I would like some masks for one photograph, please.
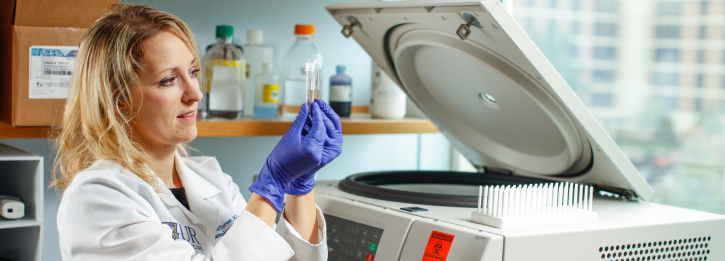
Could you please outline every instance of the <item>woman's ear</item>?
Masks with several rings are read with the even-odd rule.
[[[119,101],[116,106],[115,113],[118,116],[126,116],[128,110],[128,106],[123,102],[121,102]]]

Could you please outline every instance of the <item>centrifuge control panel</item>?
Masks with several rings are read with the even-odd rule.
[[[334,216],[325,213],[327,229],[328,261],[356,261],[360,260],[373,261],[375,258],[379,243],[383,233],[383,229],[378,228]]]

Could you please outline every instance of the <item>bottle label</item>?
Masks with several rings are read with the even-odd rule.
[[[330,101],[333,102],[351,102],[352,100],[352,90],[351,85],[331,85],[330,88]]]
[[[210,93],[209,98],[209,109],[217,111],[241,111],[243,107],[243,94],[244,84],[241,66],[224,66],[217,65],[212,67],[211,74],[211,80],[209,84]]]
[[[263,102],[268,103],[278,103],[279,101],[279,85],[277,84],[264,84],[263,87],[263,91],[262,98]]]

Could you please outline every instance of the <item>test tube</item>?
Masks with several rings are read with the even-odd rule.
[[[306,71],[306,89],[305,93],[306,97],[306,104],[310,105],[317,99],[319,99],[320,82],[322,71],[321,72],[322,65],[322,61],[318,59],[310,63],[306,63],[305,69]]]

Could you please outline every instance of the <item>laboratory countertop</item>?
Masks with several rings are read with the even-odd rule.
[[[288,116],[265,119],[246,116],[236,120],[206,119],[197,121],[198,137],[226,137],[249,136],[267,136],[282,135],[288,130],[296,116]],[[345,117],[341,119],[343,134],[379,134],[402,133],[439,133],[438,129],[426,118],[407,118],[394,120],[390,119],[375,119],[366,113],[354,113],[349,117]],[[48,138],[52,127],[13,127],[4,123],[0,123],[0,139],[33,138]]]

